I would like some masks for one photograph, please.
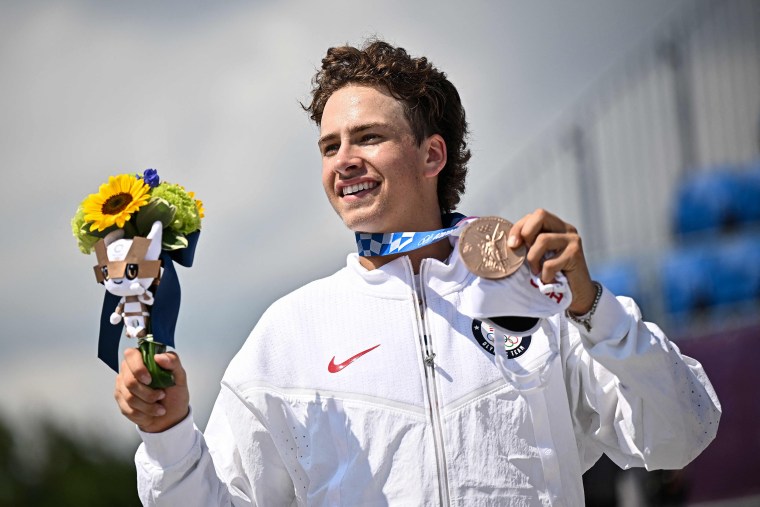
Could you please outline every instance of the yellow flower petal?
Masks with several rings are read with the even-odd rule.
[[[133,214],[149,201],[149,186],[142,180],[128,174],[123,174],[116,176],[110,176],[108,182],[101,185],[97,194],[90,194],[82,204],[85,222],[90,223],[90,231],[102,231],[115,224],[121,229]]]

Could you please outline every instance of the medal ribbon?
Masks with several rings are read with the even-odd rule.
[[[442,216],[442,222],[445,227],[438,230],[419,232],[368,233],[355,232],[357,247],[359,255],[364,257],[375,256],[383,256],[409,252],[457,234],[461,226],[470,218],[458,213],[450,213]]]

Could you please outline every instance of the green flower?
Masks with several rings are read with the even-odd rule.
[[[195,199],[194,193],[188,192],[180,185],[159,181],[157,173],[154,169],[148,169],[140,176],[121,175],[109,178],[109,183],[101,186],[99,193],[91,195],[81,203],[71,221],[72,233],[77,240],[80,251],[86,254],[92,253],[95,244],[113,230],[119,229],[123,230],[123,238],[128,239],[138,236],[146,237],[155,221],[163,223],[162,250],[170,251],[188,247],[189,241],[185,236],[200,229],[204,211],[202,202]],[[139,183],[139,192],[132,188],[135,182]],[[124,187],[127,183],[132,186]]]
[[[177,209],[173,219],[168,228],[180,234],[185,235],[200,229],[201,223],[198,208],[193,198],[180,185],[163,182],[152,190],[151,194],[152,200],[159,198],[164,200],[170,205]]]
[[[84,220],[85,212],[82,206],[80,205],[71,221],[72,233],[77,240],[80,251],[85,254],[89,254],[93,251],[95,243],[101,238],[89,233],[89,224]]]

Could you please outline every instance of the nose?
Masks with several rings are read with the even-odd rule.
[[[333,158],[333,170],[341,175],[345,175],[351,173],[360,168],[362,164],[362,160],[358,153],[355,146],[350,143],[342,143],[337,153]]]

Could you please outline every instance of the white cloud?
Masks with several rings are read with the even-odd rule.
[[[406,2],[398,0],[358,8],[355,2],[237,2],[209,4],[191,11],[186,2],[137,3],[63,2],[0,4],[0,155],[4,197],[0,201],[3,272],[0,404],[13,413],[42,406],[71,421],[100,416],[116,437],[123,435],[110,393],[114,376],[95,360],[97,322],[103,289],[93,282],[92,261],[78,253],[67,224],[78,202],[114,172],[157,168],[164,178],[182,183],[206,202],[207,215],[194,269],[179,271],[185,292],[177,345],[192,371],[198,414],[205,413],[225,365],[266,306],[290,289],[339,268],[353,241],[322,196],[315,130],[297,104],[308,97],[310,79],[326,48],[376,33],[408,48],[413,55],[426,54],[453,79],[463,96],[474,134],[471,188],[477,188],[479,175],[498,170],[512,153],[584,88],[591,78],[629,47],[669,9],[657,1],[586,1],[563,7],[554,2]],[[211,365],[198,364],[207,354],[214,358]]]

